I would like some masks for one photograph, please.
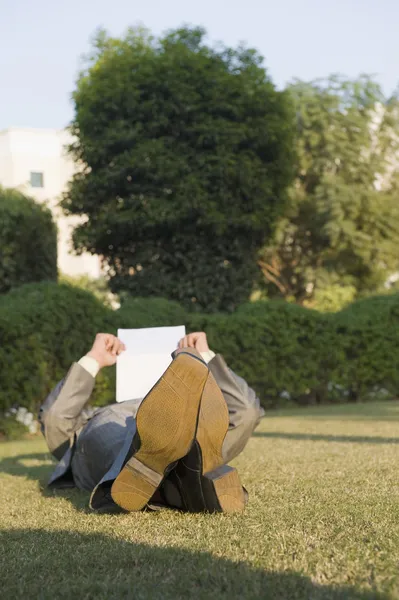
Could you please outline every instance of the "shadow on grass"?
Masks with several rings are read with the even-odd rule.
[[[214,598],[225,599],[312,600],[385,600],[387,596],[371,591],[361,591],[351,587],[320,586],[312,582],[310,578],[294,572],[267,572],[253,567],[243,562],[237,563],[217,557],[205,552],[194,552],[173,547],[162,548],[115,539],[102,534],[85,534],[67,531],[50,531],[24,529],[0,531],[0,556],[2,567],[2,598],[91,598],[108,600],[124,598],[139,599]]]
[[[254,432],[252,437],[258,437],[293,440],[337,442],[346,443],[356,443],[379,444],[399,444],[399,437],[393,437],[363,436],[354,436],[332,435],[298,433],[280,432]]]
[[[37,453],[35,454],[25,454],[3,458],[0,462],[0,472],[19,477],[25,477],[31,480],[37,481],[42,495],[49,498],[60,497],[64,498],[70,502],[76,509],[82,512],[92,513],[88,506],[90,494],[75,488],[63,489],[53,489],[47,487],[47,483],[56,465],[55,461],[51,459],[51,455],[47,453]]]
[[[294,418],[318,420],[338,420],[366,422],[373,421],[399,421],[399,400],[392,400],[387,402],[360,402],[298,407],[287,408],[283,410],[268,410],[265,417],[269,419],[278,418]]]
[[[0,471],[11,475],[28,477],[29,479],[42,480],[46,480],[54,469],[56,464],[49,453],[44,452],[42,453],[30,453],[7,457],[0,459]]]

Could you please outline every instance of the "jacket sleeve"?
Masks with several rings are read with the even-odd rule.
[[[227,365],[222,356],[218,354],[208,364],[210,370],[213,374],[222,392],[227,404],[229,412],[229,429],[226,436],[223,447],[223,456],[228,463],[242,451],[260,420],[264,414],[264,410],[261,408],[259,399],[253,389],[249,387],[246,381],[234,373]]]
[[[91,415],[85,408],[88,403],[93,390],[95,379],[81,365],[74,363],[67,375],[52,391],[41,406],[38,417],[45,439],[52,454],[60,461],[73,439],[76,432],[87,422]]]

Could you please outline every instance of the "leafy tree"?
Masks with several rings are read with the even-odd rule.
[[[70,150],[83,168],[74,178],[62,204],[67,213],[88,216],[87,221],[75,229],[74,240],[76,250],[101,254],[108,267],[111,289],[116,292],[127,291],[138,296],[158,296],[176,300],[200,310],[230,310],[247,298],[260,274],[256,261],[257,253],[271,233],[285,202],[285,191],[292,179],[293,120],[289,94],[277,91],[263,69],[261,57],[254,50],[207,46],[203,29],[179,29],[158,40],[142,30],[130,30],[124,39],[109,38],[103,31],[98,35],[87,68],[80,76],[74,96],[76,113],[71,129],[77,140]]]
[[[53,281],[57,280],[57,230],[50,210],[46,207],[25,196],[17,190],[0,187],[0,294],[4,294],[11,289],[26,283],[39,282],[44,280]]]
[[[297,123],[297,157],[295,182],[291,190],[291,201],[277,228],[274,243],[267,246],[262,253],[260,263],[266,279],[268,295],[281,297],[327,310],[335,310],[357,297],[380,289],[389,275],[399,267],[398,255],[399,231],[397,183],[395,179],[394,161],[398,154],[398,113],[396,100],[386,103],[379,87],[366,76],[354,82],[338,78],[308,84],[299,82],[289,88],[295,104]]]

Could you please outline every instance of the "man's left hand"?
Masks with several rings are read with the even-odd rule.
[[[193,348],[200,352],[209,352],[210,350],[208,345],[206,333],[204,332],[194,332],[187,335],[181,339],[178,345],[178,349],[189,348]]]

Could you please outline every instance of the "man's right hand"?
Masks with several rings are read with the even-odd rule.
[[[124,344],[115,336],[111,334],[100,333],[97,334],[93,345],[87,356],[95,359],[101,368],[114,365],[116,362],[118,354],[119,355],[126,349]]]

